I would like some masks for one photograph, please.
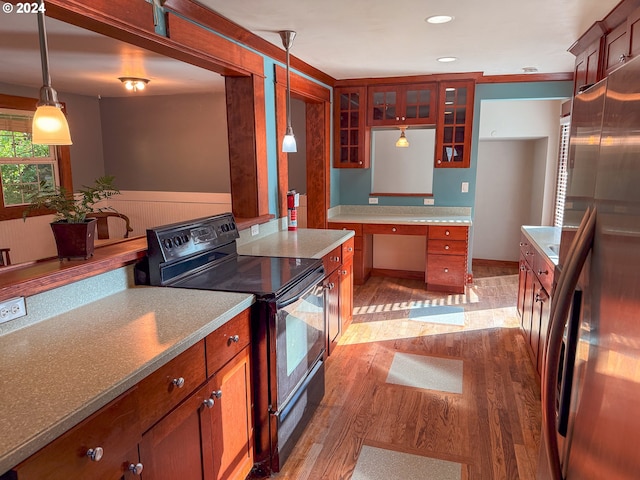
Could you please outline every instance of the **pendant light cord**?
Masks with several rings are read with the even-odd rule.
[[[43,85],[51,87],[51,77],[49,72],[49,68],[48,47],[46,35],[46,29],[44,19],[44,13],[40,8],[37,15],[41,60],[42,70]]]
[[[290,54],[289,50],[290,46],[289,44],[286,49],[286,83],[287,95],[286,99],[287,121],[287,134],[291,133],[292,127],[291,117],[290,100]]]

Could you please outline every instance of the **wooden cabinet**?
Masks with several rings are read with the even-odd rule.
[[[597,38],[582,52],[576,58],[574,73],[574,92],[577,92],[582,86],[589,85],[596,83],[602,76],[600,70],[601,38]]]
[[[353,260],[355,252],[354,238],[352,237],[323,257],[323,263],[326,276],[323,283],[325,294],[325,321],[327,337],[326,344],[327,356],[333,352],[342,333],[351,321],[353,308]]]
[[[334,146],[334,168],[369,168],[370,162],[370,132],[366,125],[366,87],[335,87],[334,92]]]
[[[468,227],[457,226],[453,227],[445,226],[430,226],[428,230],[427,249],[427,256],[425,278],[428,290],[449,291],[456,293],[464,293],[467,275]]]
[[[468,168],[470,164],[471,136],[472,132],[475,81],[471,80],[457,80],[455,81],[444,81],[439,83],[438,110],[438,120],[436,126],[436,138],[435,167],[440,168],[450,167],[463,168]]]
[[[536,369],[540,375],[544,364],[544,356],[548,333],[550,306],[550,293],[552,289],[554,266],[547,256],[540,252],[532,242],[523,233],[520,243],[520,268],[517,307],[521,320],[521,326],[525,341],[528,345],[531,358]]]
[[[429,83],[390,85],[376,85],[368,87],[368,126],[374,126],[428,125],[436,123],[437,93],[437,83]]]
[[[89,478],[98,480],[133,479],[141,475],[148,480],[181,478],[196,479],[244,479],[253,466],[253,425],[251,403],[249,310],[245,310],[214,332],[145,378],[125,393],[14,468],[12,479],[67,480],[71,478]]]
[[[354,284],[359,285],[364,284],[369,277],[371,273],[373,262],[373,244],[371,235],[364,235],[363,230],[363,224],[359,223],[338,223],[328,222],[328,229],[345,230],[352,230],[356,233],[353,239],[353,280]]]

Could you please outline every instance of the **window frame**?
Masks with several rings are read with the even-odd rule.
[[[69,191],[73,191],[73,186],[71,170],[70,151],[70,145],[55,146],[60,186]],[[35,112],[38,99],[34,98],[0,94],[0,108]],[[2,195],[0,195],[0,221],[5,220],[22,218],[25,206],[13,206],[5,207]],[[50,214],[52,212],[44,209],[30,212],[29,216],[34,216]],[[66,108],[63,103],[62,108],[66,115]]]

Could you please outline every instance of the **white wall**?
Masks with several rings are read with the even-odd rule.
[[[472,257],[477,258],[515,261],[518,257],[516,249],[519,242],[519,228],[521,224],[540,225],[552,225],[562,100],[488,100],[481,102],[479,126],[479,144],[473,234]]]

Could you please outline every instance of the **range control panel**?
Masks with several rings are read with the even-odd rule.
[[[147,230],[147,237],[150,253],[161,253],[165,262],[181,259],[206,250],[212,250],[221,246],[234,242],[239,235],[232,213],[226,213],[219,215],[155,228]]]

